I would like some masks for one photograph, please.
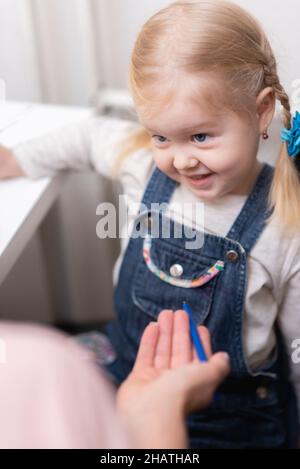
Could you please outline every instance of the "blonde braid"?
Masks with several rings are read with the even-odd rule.
[[[291,129],[291,109],[288,95],[285,91],[279,80],[277,69],[277,65],[275,57],[271,46],[267,37],[262,30],[261,34],[262,48],[263,65],[264,77],[264,84],[266,87],[270,86],[274,89],[275,97],[281,103],[283,110],[283,122],[286,129]]]
[[[287,142],[282,142],[278,160],[275,169],[274,176],[271,188],[269,200],[270,207],[274,209],[273,213],[281,222],[286,232],[294,233],[298,231],[300,227],[300,182],[298,169],[292,158],[288,154]],[[285,129],[290,129],[292,123],[291,108],[289,98],[278,78],[277,71],[275,73],[265,66],[265,85],[273,87],[276,99],[281,103],[283,110],[283,121]]]
[[[279,100],[283,108],[283,120],[284,126],[286,129],[290,129],[291,127],[292,118],[291,113],[291,108],[289,98],[283,87],[279,81],[278,79],[277,85],[273,86],[276,98]]]
[[[290,129],[291,127],[291,109],[290,105],[289,98],[283,87],[280,82],[278,77],[276,61],[272,51],[268,48],[269,50],[265,53],[266,59],[263,65],[264,79],[264,86],[268,87],[269,86],[273,88],[275,95],[276,99],[280,102],[283,108],[283,121],[285,128]]]

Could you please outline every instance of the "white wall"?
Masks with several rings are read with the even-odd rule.
[[[278,65],[278,70],[281,81],[291,97],[293,93],[292,81],[300,78],[300,58],[299,54],[300,34],[299,22],[300,18],[300,4],[298,0],[275,0],[269,1],[251,0],[238,0],[236,3],[245,8],[260,20],[266,31],[273,47],[276,57]]]
[[[37,61],[33,23],[30,7],[30,0],[0,0],[0,78],[4,80],[6,84],[7,99],[35,101],[41,100],[41,86]]]
[[[43,94],[46,101],[54,103],[73,104],[84,105],[88,104],[92,94],[97,87],[98,73],[98,62],[96,56],[94,34],[92,26],[92,17],[91,2],[86,0],[31,0],[30,4],[34,26],[36,41],[39,71],[40,69]]]
[[[122,88],[126,88],[127,80],[127,73],[130,55],[136,35],[144,22],[159,9],[171,3],[166,0],[108,0],[94,0],[93,4],[95,15],[95,29],[97,36],[97,42],[100,47],[100,52],[103,59],[103,73],[104,81],[110,86]]]

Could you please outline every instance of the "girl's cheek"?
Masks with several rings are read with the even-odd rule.
[[[163,155],[156,153],[155,152],[153,157],[155,164],[160,168],[158,169],[164,170],[166,171],[171,169],[172,167],[172,158],[165,154]]]

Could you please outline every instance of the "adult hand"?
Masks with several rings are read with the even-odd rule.
[[[208,329],[202,326],[198,328],[208,359],[207,363],[199,362],[190,338],[189,321],[188,315],[183,310],[175,311],[165,310],[160,313],[157,323],[150,323],[143,334],[135,364],[131,373],[119,389],[117,397],[117,403],[121,414],[139,441],[142,447],[185,447],[187,442],[184,421],[185,416],[189,413],[207,406],[211,401],[215,390],[224,379],[229,372],[228,354],[218,353],[212,356]]]

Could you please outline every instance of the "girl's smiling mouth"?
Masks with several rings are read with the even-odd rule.
[[[209,173],[207,174],[191,176],[184,176],[184,177],[191,186],[195,188],[203,188],[210,184],[212,180],[215,173]]]

